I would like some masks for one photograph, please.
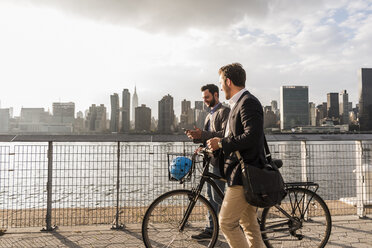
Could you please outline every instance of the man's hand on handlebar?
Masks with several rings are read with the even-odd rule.
[[[222,139],[218,137],[213,137],[215,138],[212,138],[208,140],[207,141],[207,147],[213,151],[217,150],[219,149],[218,142]]]
[[[211,156],[213,155],[213,151],[210,149],[206,147],[199,147],[195,150],[194,155],[206,155]]]

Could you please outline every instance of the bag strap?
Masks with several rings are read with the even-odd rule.
[[[264,141],[265,155],[268,163],[271,163],[272,159],[270,151],[266,138],[265,134],[263,134],[264,138]]]
[[[242,173],[242,177],[246,179],[246,182],[250,188],[251,190],[252,188],[252,186],[249,173],[249,172],[248,168],[246,172],[246,167],[239,151],[235,151],[235,155],[236,155],[241,166]],[[243,183],[244,185],[244,181],[243,179]]]

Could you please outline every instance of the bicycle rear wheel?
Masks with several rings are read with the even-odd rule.
[[[194,193],[189,190],[175,190],[166,193],[158,197],[149,207],[144,217],[142,225],[142,238],[147,248],[154,247],[213,247],[217,241],[218,235],[218,220],[213,208],[206,198],[200,195],[194,206],[182,231],[180,229],[180,224],[190,203]],[[200,240],[191,239],[191,235],[196,235],[203,231],[209,222],[207,216],[208,210],[212,217],[214,227],[211,238]]]
[[[282,213],[279,209],[274,206],[263,210],[261,221],[261,230],[263,239],[267,247],[297,247],[324,247],[328,241],[331,231],[331,218],[329,210],[327,206],[320,196],[313,192],[304,188],[289,188],[287,191],[287,195],[283,200],[280,206],[287,213],[294,218],[294,221],[291,220]]]

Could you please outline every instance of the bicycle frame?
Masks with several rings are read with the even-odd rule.
[[[217,193],[220,197],[222,200],[224,197],[224,195],[220,188],[217,185],[212,179],[222,180],[225,181],[222,177],[209,172],[209,167],[210,161],[209,157],[208,159],[203,158],[203,171],[201,175],[201,179],[199,185],[198,183],[197,187],[192,189],[192,192],[195,192],[194,196],[196,196],[194,198],[190,199],[190,203],[180,224],[179,231],[183,231],[186,224],[189,216],[196,203],[197,200],[200,195],[205,183],[209,183]]]
[[[273,206],[277,209],[284,215],[288,218],[288,221],[274,225],[271,226],[272,230],[266,231],[261,231],[263,234],[284,231],[294,231],[300,228],[302,224],[301,223],[298,219],[294,218],[286,211],[279,205],[277,205]],[[286,189],[293,188],[298,188],[302,187],[308,189],[311,187],[313,187],[316,189],[312,190],[315,194],[320,186],[316,183],[312,182],[295,182],[291,183],[285,183],[285,185]],[[286,226],[291,220],[293,224],[294,222],[294,227],[290,228],[288,226],[287,228],[283,228],[275,229],[277,227]],[[312,198],[306,202],[308,203],[306,207],[301,215],[306,213]],[[291,210],[294,211],[300,206],[293,206],[291,201],[291,206],[292,206]],[[302,199],[298,203],[302,202],[304,204],[305,201]]]

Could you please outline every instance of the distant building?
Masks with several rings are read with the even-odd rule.
[[[135,122],[135,108],[138,107],[138,98],[136,90],[136,86],[135,88],[132,100],[132,121]]]
[[[1,109],[0,107],[0,133],[5,133],[9,132],[10,123],[10,113],[9,108]]]
[[[91,108],[90,106],[89,108],[86,119],[86,125],[88,130],[92,132],[103,132],[107,130],[106,123],[107,119],[106,114],[106,107],[102,104],[99,106],[94,105],[96,104],[92,104]]]
[[[191,110],[191,101],[187,101],[185,98],[181,103],[181,114],[187,114],[189,110],[190,108]]]
[[[20,119],[19,124],[19,130],[22,132],[48,132],[48,128],[46,124],[50,119],[50,116],[48,112],[45,112],[44,108],[22,108],[21,111]]]
[[[300,126],[305,126],[309,124],[308,105],[309,101],[308,100],[308,86],[282,86],[280,89],[280,101],[281,105],[280,110],[280,121],[281,119],[280,126],[281,130],[288,130],[295,127]]]
[[[272,110],[272,106],[265,106],[264,109],[264,128],[278,128],[277,124],[278,120],[277,121],[277,116]]]
[[[163,133],[170,133],[174,131],[174,121],[175,121],[173,105],[173,97],[168,94],[168,95],[164,96],[158,103],[158,132]]]
[[[352,109],[350,108],[349,107],[349,103],[348,94],[346,90],[344,90],[340,93],[340,97],[339,110],[340,120],[341,124],[349,124],[349,111]]]
[[[194,102],[195,106],[195,110],[204,110],[205,109],[205,105],[203,101],[196,101]]]
[[[73,122],[71,123],[67,122],[63,123],[55,121],[54,117],[48,112],[44,111],[44,108],[21,108],[21,114],[19,119],[17,131],[24,133],[73,133]],[[56,113],[58,117],[58,112],[56,109]],[[57,119],[60,121],[62,119]]]
[[[315,103],[311,102],[309,104],[309,125],[312,126],[317,126],[317,109],[315,105]]]
[[[191,109],[191,101],[187,101],[185,98],[181,103],[181,110],[180,123],[180,127],[182,128],[191,129],[195,123],[195,116],[194,111],[195,110]]]
[[[151,130],[151,110],[148,106],[147,108],[146,105],[142,104],[141,106],[136,108],[135,111],[136,111],[135,116],[136,120],[135,121],[135,129],[136,131],[145,132],[150,132]]]
[[[21,122],[30,123],[45,123],[48,121],[49,113],[47,112],[45,112],[44,108],[21,108],[21,112],[20,119]]]
[[[111,105],[111,109],[110,128],[110,132],[119,132],[119,128],[120,112],[119,97],[117,93],[114,93],[114,94],[110,96]]]
[[[84,115],[82,111],[78,111],[76,114],[76,118],[84,118]]]
[[[359,94],[360,92],[359,99],[359,117],[360,131],[371,131],[372,129],[372,68],[361,68],[359,71]]]
[[[53,122],[58,123],[63,123],[70,124],[74,123],[75,115],[75,103],[71,102],[61,103],[63,102],[56,102],[52,104],[53,110]]]
[[[328,93],[327,96],[327,117],[334,120],[339,119],[339,94],[337,93]]]
[[[124,89],[122,93],[122,124],[121,131],[124,132],[128,132],[130,129],[130,93],[128,89]]]
[[[280,113],[278,108],[278,104],[276,100],[272,100],[271,103],[271,109],[278,118],[280,115]]]
[[[195,126],[198,128],[202,129],[204,128],[205,118],[207,117],[208,113],[206,110],[195,109]]]
[[[317,122],[316,126],[318,126],[322,125],[322,124],[327,117],[327,102],[323,102],[322,104],[317,106],[317,111],[316,124]]]
[[[73,127],[73,132],[76,133],[81,133],[86,131],[84,123],[85,123],[84,116],[83,112],[81,111],[80,111],[76,113],[76,116]]]

